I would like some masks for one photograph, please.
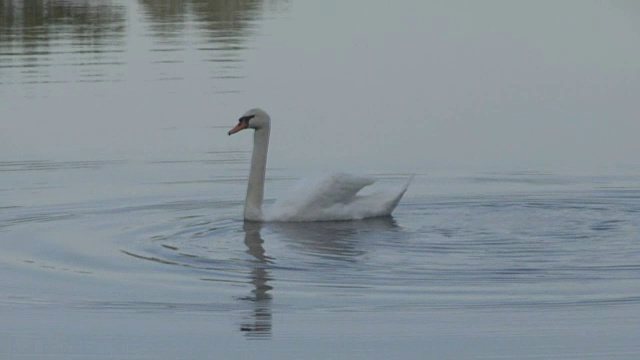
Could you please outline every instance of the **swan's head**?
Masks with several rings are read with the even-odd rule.
[[[229,131],[228,135],[231,135],[245,129],[250,128],[257,130],[265,128],[269,128],[270,124],[270,118],[268,114],[260,108],[255,108],[248,111],[239,118],[239,122],[234,128]]]

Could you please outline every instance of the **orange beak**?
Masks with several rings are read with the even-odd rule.
[[[228,132],[228,135],[231,135],[236,133],[247,128],[248,126],[248,121],[240,121],[235,127]]]

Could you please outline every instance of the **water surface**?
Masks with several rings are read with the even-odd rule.
[[[544,111],[522,129],[497,117],[489,123],[489,107],[475,113],[458,107],[443,118],[444,104],[471,103],[455,71],[445,72],[453,85],[436,90],[424,88],[425,64],[451,70],[442,61],[448,51],[462,56],[473,27],[460,7],[429,4],[398,8],[383,2],[311,5],[293,1],[59,1],[9,1],[0,4],[0,93],[3,115],[0,125],[0,279],[0,356],[13,359],[331,358],[494,358],[635,359],[639,355],[640,291],[640,179],[635,165],[622,162],[576,170],[561,165],[592,156],[559,151],[547,160],[521,131],[535,137],[551,116],[561,117],[592,88]],[[410,174],[417,176],[392,217],[349,222],[297,223],[244,223],[241,218],[252,137],[244,132],[231,139],[225,135],[247,108],[260,104],[275,115],[266,191],[267,207],[303,178],[331,168],[376,176],[380,186],[400,186]],[[634,65],[614,60],[625,52],[609,44],[614,65],[593,69],[593,58],[578,63],[577,72],[612,81]],[[504,14],[482,20],[482,36],[510,27],[520,39],[527,36],[527,25],[514,26],[519,13],[507,7]],[[606,15],[598,21],[608,24],[634,14],[634,7],[625,3],[588,3],[581,11]],[[527,85],[498,107],[529,114],[545,97],[532,98]],[[609,132],[596,139],[604,141],[634,127],[621,109]],[[500,166],[442,165],[466,157],[472,160],[495,154]],[[559,56],[546,64],[565,64],[551,41],[539,34],[547,55]],[[612,110],[585,101],[571,113]],[[555,151],[562,133],[536,138]],[[419,45],[441,33],[441,52]],[[609,147],[626,154],[625,135]],[[551,21],[564,12],[546,18],[535,5],[528,14]],[[497,35],[497,54],[507,40]],[[506,77],[488,82],[508,87]],[[609,159],[607,148],[592,158]],[[487,63],[479,66],[490,73],[498,70]],[[610,96],[625,104],[617,89]],[[478,50],[477,65],[488,59]],[[628,96],[639,88],[625,84]],[[531,164],[518,156],[531,152]],[[428,139],[416,136],[428,128]],[[483,72],[465,68],[466,75]]]

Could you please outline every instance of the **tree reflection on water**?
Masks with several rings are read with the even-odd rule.
[[[256,35],[255,23],[263,18],[265,8],[263,0],[242,1],[168,0],[139,0],[137,4],[129,1],[105,0],[27,0],[21,1],[5,0],[0,2],[0,83],[36,84],[41,83],[110,82],[126,80],[130,65],[126,54],[131,51],[146,51],[137,34],[133,36],[126,33],[141,24],[146,31],[141,35],[151,37],[154,43],[148,51],[154,54],[145,57],[155,65],[162,64],[156,71],[155,80],[183,80],[185,71],[183,62],[185,58],[193,58],[212,65],[207,67],[211,78],[229,78],[242,76],[228,73],[243,59],[239,52],[246,48],[246,40]]]

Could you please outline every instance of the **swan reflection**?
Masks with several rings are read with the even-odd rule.
[[[398,232],[399,227],[392,216],[374,218],[354,221],[306,222],[284,222],[270,223],[270,230],[279,235],[293,249],[308,255],[334,260],[353,262],[366,253],[365,246],[378,241],[389,242]]]
[[[271,279],[267,264],[273,263],[273,259],[266,255],[260,232],[263,224],[256,222],[245,222],[243,227],[245,234],[245,238],[244,242],[247,247],[246,253],[250,254],[254,259],[252,260],[251,281],[254,287],[250,295],[240,299],[253,303],[253,312],[242,322],[240,330],[244,332],[248,338],[269,338],[271,335],[272,324],[271,303],[272,297],[269,291],[273,288],[267,284]]]
[[[251,255],[251,267],[249,276],[253,287],[250,294],[239,299],[251,304],[252,310],[242,322],[240,329],[250,339],[269,339],[272,332],[272,296],[270,292],[273,288],[269,284],[273,279],[271,274],[274,258],[268,256],[263,245],[264,241],[261,236],[261,231],[265,230],[270,236],[283,241],[292,249],[301,253],[322,259],[322,263],[332,267],[337,261],[343,263],[357,263],[366,253],[366,247],[372,244],[393,242],[402,238],[400,228],[391,216],[356,221],[314,222],[278,222],[268,223],[245,221],[243,228],[245,236],[246,253]]]

